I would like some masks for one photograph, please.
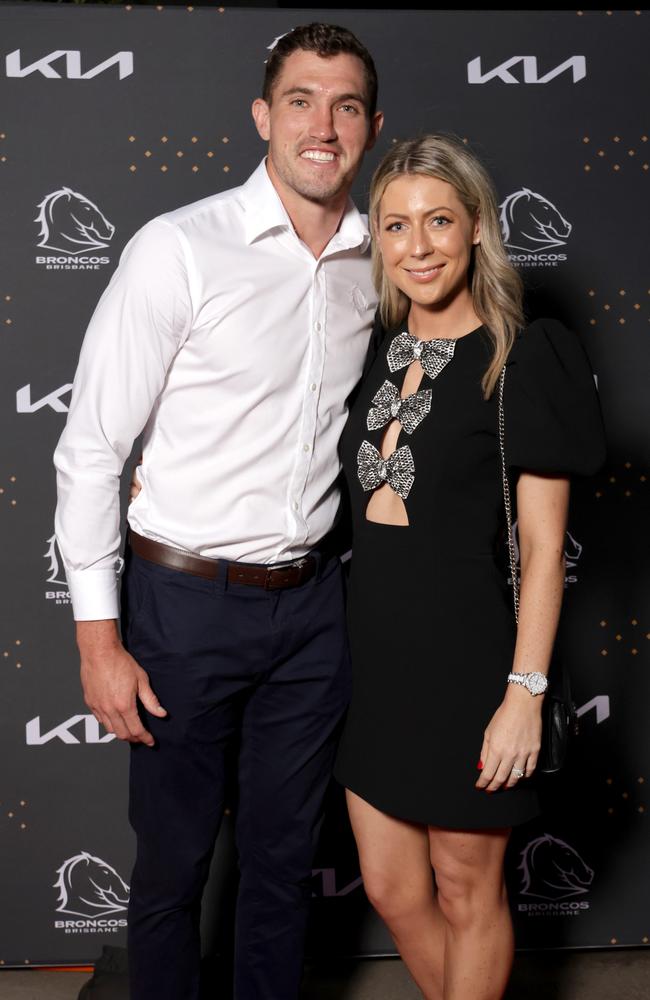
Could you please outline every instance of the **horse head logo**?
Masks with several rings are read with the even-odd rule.
[[[130,888],[119,875],[115,869],[101,859],[84,851],[66,860],[57,871],[58,879],[54,885],[59,891],[57,912],[86,917],[101,917],[126,910],[128,904]]]
[[[566,569],[573,568],[577,565],[583,550],[583,545],[575,539],[573,535],[567,530],[565,534],[565,545],[564,552]],[[518,532],[518,521],[514,520],[512,527],[512,537],[514,545],[515,563],[519,566],[520,558],[520,554]]]
[[[570,845],[548,834],[544,834],[528,843],[521,853],[521,862],[517,869],[522,871],[523,888],[520,895],[552,900],[559,900],[578,896],[587,892],[593,880],[594,872]]]
[[[567,529],[565,537],[565,560],[567,569],[575,567],[581,555],[583,548],[582,544],[575,539]]]
[[[46,552],[42,557],[48,560],[48,576],[46,582],[57,584],[63,586],[67,586],[67,582],[59,580],[61,561],[55,533],[46,542],[48,547]]]
[[[39,211],[35,221],[40,224],[40,240],[38,246],[75,256],[91,250],[107,247],[116,229],[105,217],[96,205],[84,196],[66,187],[62,187],[56,191],[47,195],[38,206]]]
[[[507,247],[532,252],[537,252],[565,244],[572,230],[572,226],[552,203],[542,196],[526,188],[522,188],[508,196],[500,206],[500,218],[504,242]]]

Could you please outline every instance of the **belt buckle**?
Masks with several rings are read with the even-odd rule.
[[[307,563],[307,558],[304,557],[283,567],[271,567],[267,569],[264,582],[264,590],[271,590],[280,589],[281,585],[274,585],[273,580],[273,574],[280,573],[278,574],[291,574],[291,585],[297,585],[300,581],[301,574],[304,567]],[[284,575],[284,579],[288,578]]]

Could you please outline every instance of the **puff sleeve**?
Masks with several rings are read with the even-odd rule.
[[[505,449],[508,466],[532,471],[562,474],[592,475],[599,470],[605,460],[606,449],[601,410],[590,364],[578,337],[556,320],[539,318],[518,334],[507,363],[504,390]]]

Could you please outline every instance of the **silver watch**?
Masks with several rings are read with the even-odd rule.
[[[542,672],[534,671],[535,672],[523,673],[510,672],[507,679],[509,683],[514,683],[526,687],[530,694],[534,696],[544,693],[548,686],[548,681],[546,676]]]

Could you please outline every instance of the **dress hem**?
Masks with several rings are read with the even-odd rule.
[[[396,811],[381,804],[375,796],[370,796],[353,787],[348,781],[342,781],[335,772],[334,778],[343,787],[357,795],[370,805],[389,816],[402,821],[428,826],[457,830],[485,830],[521,826],[541,816],[542,811],[538,804],[529,814],[523,818],[519,817],[504,821],[486,824],[468,821],[462,822],[443,822],[439,820],[424,819],[420,816],[406,815],[411,810],[400,810]],[[507,791],[499,794],[507,794]]]

